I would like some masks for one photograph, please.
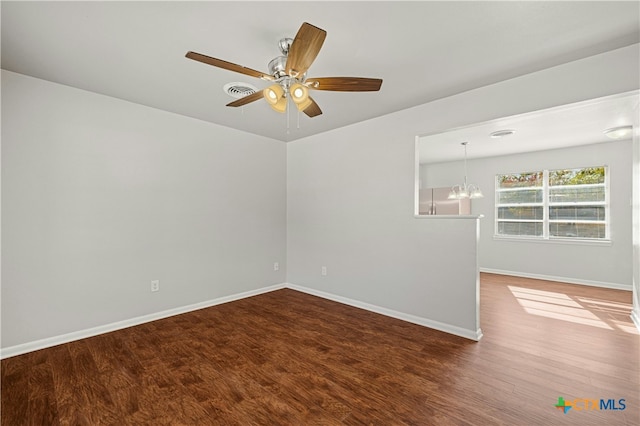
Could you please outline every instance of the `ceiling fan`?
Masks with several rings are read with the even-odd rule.
[[[278,45],[282,54],[268,63],[269,74],[219,59],[190,51],[186,55],[186,57],[203,63],[269,81],[275,82],[265,89],[243,97],[226,105],[230,107],[242,106],[258,100],[264,98],[274,110],[285,113],[289,96],[299,111],[303,111],[308,117],[314,117],[323,113],[315,101],[309,95],[309,89],[317,90],[353,92],[378,91],[382,83],[381,79],[354,77],[333,77],[307,78],[307,72],[320,50],[326,37],[326,31],[305,22],[301,26],[294,39],[284,38],[279,41]]]

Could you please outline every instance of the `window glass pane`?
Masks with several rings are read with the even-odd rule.
[[[549,172],[549,186],[566,185],[600,184],[605,182],[605,167],[590,167],[590,168],[556,170],[554,170]]]
[[[586,220],[601,221],[605,220],[605,206],[563,206],[561,207],[550,207],[549,214],[549,220]]]
[[[578,238],[605,238],[605,224],[574,223],[566,222],[568,223],[550,223],[550,236],[555,237]]]
[[[606,180],[607,166],[552,170],[496,175],[496,234],[507,236],[523,236],[549,238],[566,238],[603,239],[607,237],[609,222],[606,202],[608,198]]]
[[[534,189],[528,190],[516,190],[510,191],[510,190],[498,192],[498,204],[521,203],[542,203],[543,199],[543,193],[542,189]]]
[[[543,220],[543,206],[537,207],[498,207],[498,219],[516,219],[539,220]]]
[[[524,236],[543,236],[543,222],[498,222],[498,235]]]
[[[498,185],[499,188],[510,188],[533,187],[541,187],[543,180],[543,172],[542,171],[538,172],[532,172],[515,174],[497,175]]]
[[[592,186],[582,187],[577,185],[550,189],[550,202],[555,203],[568,202],[574,202],[605,201],[605,190],[604,186]]]

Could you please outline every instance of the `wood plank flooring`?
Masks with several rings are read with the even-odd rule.
[[[273,292],[2,360],[1,365],[1,425],[457,425],[640,425],[639,336],[629,318],[632,293],[628,292],[493,275],[481,274],[481,324],[485,338],[475,342],[287,289]],[[625,400],[626,410],[570,410],[566,414],[554,407],[560,395],[570,401],[581,398]]]

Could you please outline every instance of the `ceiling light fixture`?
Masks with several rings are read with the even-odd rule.
[[[515,130],[509,129],[505,129],[503,130],[499,130],[492,133],[490,135],[491,138],[500,138],[512,135],[515,133]]]
[[[300,83],[294,83],[290,88],[289,92],[293,101],[297,106],[298,110],[303,111],[311,104],[311,100],[309,99],[308,88]]]
[[[279,41],[278,46],[282,54],[268,63],[269,73],[265,73],[227,61],[191,51],[187,52],[186,57],[202,63],[275,83],[263,91],[249,94],[227,104],[228,107],[240,107],[264,98],[274,110],[282,113],[287,112],[287,104],[290,96],[298,110],[311,118],[321,115],[322,111],[315,101],[308,95],[308,90],[319,90],[345,92],[364,92],[379,91],[382,83],[382,79],[358,77],[327,77],[307,79],[307,72],[320,51],[326,37],[326,31],[304,21],[294,38],[284,38]]]
[[[312,99],[309,96],[308,87],[292,78],[285,77],[278,82],[270,86],[263,90],[263,97],[275,111],[282,113],[286,112],[289,96],[299,111],[303,111],[313,103]]]
[[[461,185],[456,185],[452,187],[447,199],[464,199],[468,198],[472,199],[484,197],[481,191],[478,186],[471,184],[467,185],[467,146],[468,142],[463,142],[460,144],[464,146],[464,183]]]
[[[285,112],[286,108],[287,101],[283,87],[279,84],[274,84],[263,90],[263,97],[269,104],[273,109],[279,112]]]
[[[625,139],[631,136],[632,130],[632,125],[627,125],[606,129],[603,133],[609,138],[618,140],[621,139]]]

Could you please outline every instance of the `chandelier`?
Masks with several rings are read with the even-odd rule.
[[[479,198],[483,198],[483,194],[477,185],[471,184],[467,184],[467,146],[468,142],[463,142],[460,144],[464,146],[464,181],[462,185],[454,185],[451,189],[447,199],[464,199],[468,198],[472,199]]]

